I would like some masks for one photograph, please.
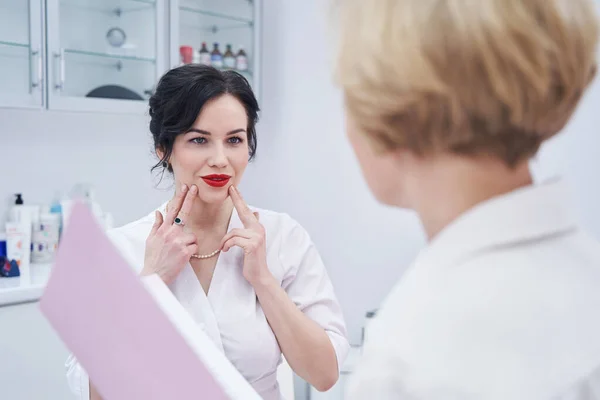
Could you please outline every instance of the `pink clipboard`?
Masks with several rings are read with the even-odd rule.
[[[163,282],[156,275],[140,279],[97,224],[87,206],[77,203],[73,208],[59,248],[51,276],[40,302],[41,310],[61,339],[78,360],[102,396],[106,400],[157,399],[231,399],[261,399],[258,395],[188,314]]]

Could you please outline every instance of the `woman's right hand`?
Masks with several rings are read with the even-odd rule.
[[[167,285],[174,280],[189,261],[192,255],[198,251],[197,239],[194,234],[184,232],[183,226],[173,223],[178,216],[185,224],[191,212],[193,203],[198,193],[198,188],[194,185],[188,190],[187,186],[183,185],[182,190],[178,193],[170,206],[164,218],[160,212],[156,211],[154,224],[146,241],[144,265],[141,275],[158,274]]]

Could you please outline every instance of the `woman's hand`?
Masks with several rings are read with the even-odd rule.
[[[241,247],[244,251],[243,277],[254,287],[260,284],[267,282],[272,276],[267,266],[266,259],[266,233],[264,227],[260,224],[258,213],[253,213],[244,201],[236,188],[232,185],[229,189],[229,193],[243,225],[245,229],[234,229],[227,233],[222,240],[221,245],[222,251],[227,252],[231,247],[236,246]]]
[[[197,195],[198,189],[194,184],[188,191],[187,185],[183,185],[182,189],[175,198],[164,219],[160,212],[156,210],[156,220],[146,241],[144,265],[141,275],[158,274],[165,283],[169,284],[174,280],[189,261],[192,255],[198,251],[197,239],[194,234],[184,232],[183,224],[175,224],[175,219],[178,218],[185,223],[192,209],[193,203]]]

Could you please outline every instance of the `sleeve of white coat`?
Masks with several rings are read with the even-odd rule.
[[[290,218],[283,234],[282,242],[279,252],[279,258],[285,270],[282,284],[283,288],[291,299],[302,312],[322,327],[329,337],[336,353],[338,364],[338,369],[340,369],[348,353],[350,347],[348,342],[346,328],[341,307],[337,299],[331,282],[321,258],[314,244],[305,230],[296,222]]]
[[[89,400],[90,396],[89,389],[89,379],[87,374],[71,353],[65,363],[67,380],[70,389],[77,400]]]

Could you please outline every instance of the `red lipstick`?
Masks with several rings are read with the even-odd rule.
[[[223,187],[228,184],[232,176],[220,174],[213,174],[211,175],[207,175],[202,177],[202,178],[207,185],[214,187]]]

